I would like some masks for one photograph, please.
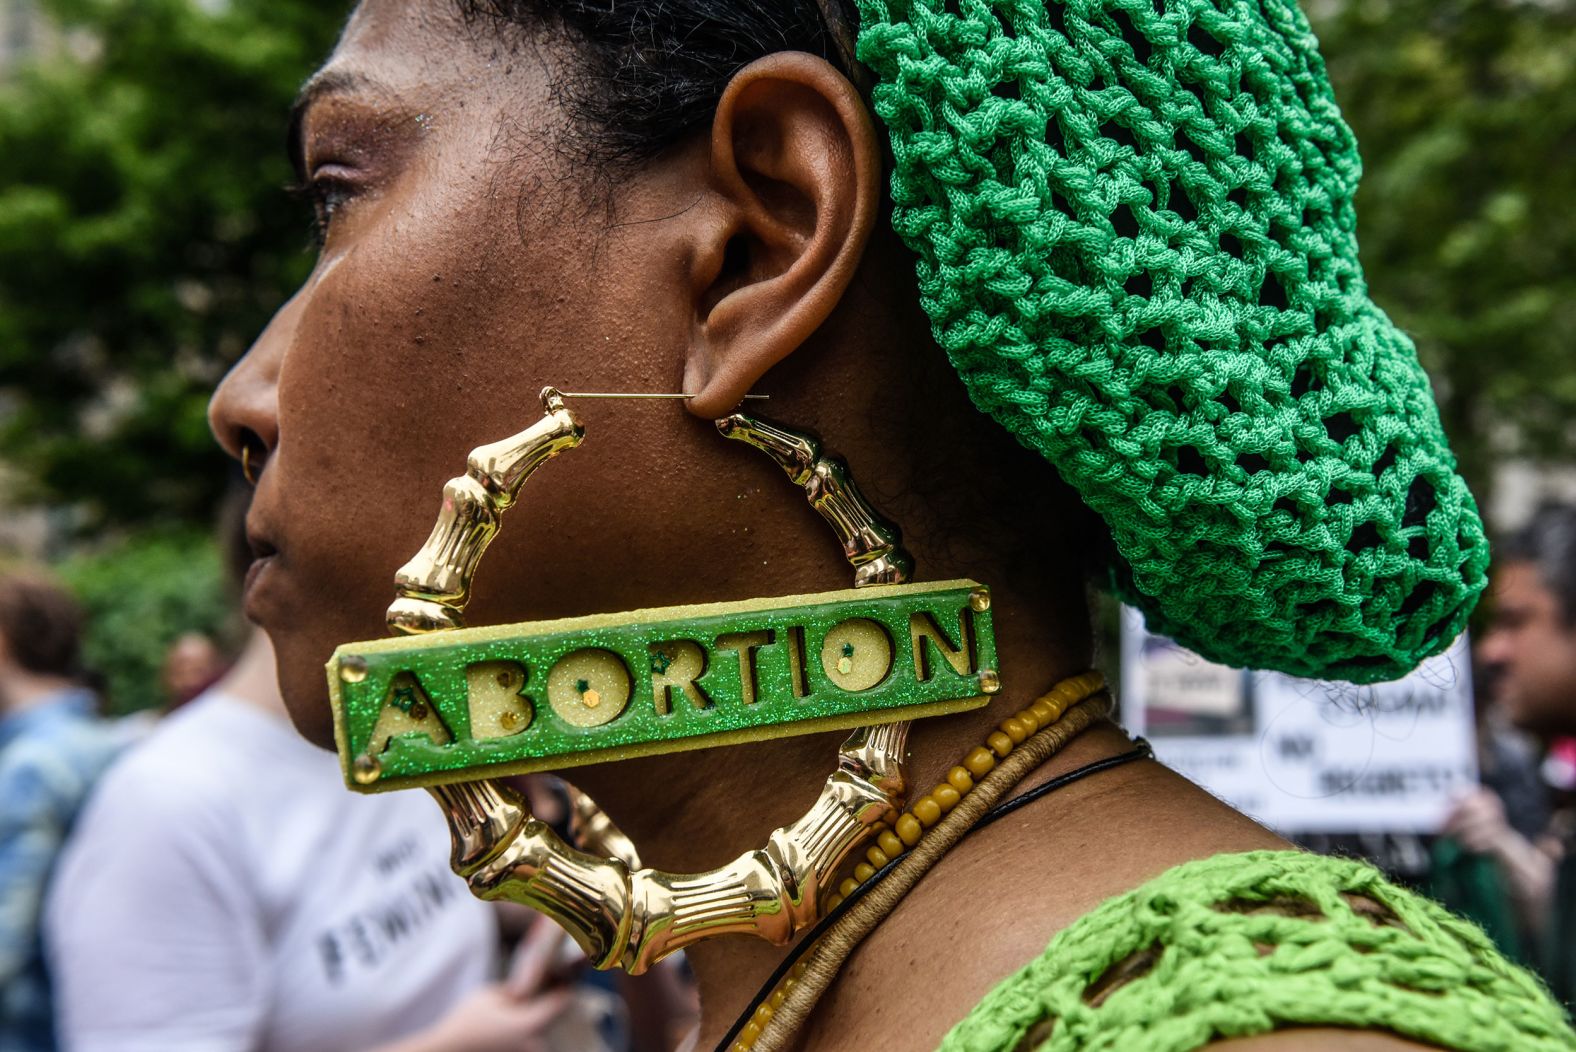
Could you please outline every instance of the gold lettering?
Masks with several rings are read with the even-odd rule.
[[[738,656],[741,686],[741,699],[746,705],[754,704],[757,698],[757,672],[755,651],[763,646],[770,645],[774,642],[774,634],[770,629],[726,634],[717,637],[715,643],[717,649],[737,651]]]
[[[970,610],[965,606],[959,612],[958,644],[954,645],[946,636],[931,615],[925,612],[916,612],[910,615],[909,629],[915,664],[917,680],[923,682],[929,679],[933,670],[929,656],[927,644],[933,644],[950,667],[961,677],[974,673],[972,650],[972,622]]]
[[[893,645],[885,629],[877,622],[864,618],[852,618],[839,623],[827,632],[821,650],[822,665],[827,675],[835,685],[849,692],[861,691],[876,686],[886,678],[893,665]]]
[[[532,722],[533,707],[530,699],[522,694],[527,678],[527,672],[521,664],[513,661],[497,660],[474,663],[466,668],[467,694],[471,738],[477,740],[507,737],[523,732]]]
[[[431,703],[427,693],[413,672],[403,671],[393,677],[367,748],[368,753],[375,756],[385,751],[393,738],[408,734],[424,734],[436,745],[447,745],[453,736]]]
[[[585,648],[567,653],[557,661],[548,673],[546,691],[549,704],[556,715],[572,726],[584,728],[600,726],[610,722],[624,710],[633,694],[630,674],[622,659],[614,652],[599,648]]]
[[[654,706],[658,715],[669,715],[674,695],[684,696],[698,711],[710,708],[713,703],[696,680],[705,673],[707,665],[705,650],[692,640],[673,640],[649,645]]]
[[[786,636],[790,675],[793,693],[796,698],[803,698],[808,696],[810,692],[808,681],[804,631],[803,627],[794,626],[787,629]]]

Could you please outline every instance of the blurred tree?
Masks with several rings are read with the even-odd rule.
[[[82,603],[88,617],[84,648],[86,666],[103,678],[108,709],[118,714],[162,706],[166,701],[161,680],[162,663],[174,639],[186,632],[198,632],[223,641],[236,628],[235,599],[226,587],[219,551],[210,533],[198,530],[147,530],[113,545],[71,557],[56,568],[61,578]]]
[[[1485,496],[1495,458],[1505,454],[1570,461],[1576,446],[1576,199],[1576,4],[1569,0],[1307,0],[1336,92],[1362,147],[1366,175],[1358,196],[1359,236],[1372,295],[1415,340],[1436,384],[1446,425],[1470,481]]]
[[[329,48],[346,0],[40,0],[48,15],[70,29],[66,52],[0,86],[0,454],[23,471],[36,499],[79,504],[88,529],[168,518],[204,523],[225,471],[202,420],[207,393],[308,268],[304,214],[277,191],[290,177],[280,146],[285,110],[300,80]],[[1414,337],[1437,380],[1446,422],[1470,479],[1482,490],[1496,455],[1569,456],[1576,408],[1576,210],[1576,0],[1306,0],[1346,113],[1363,145],[1368,174],[1358,198],[1364,259],[1373,294]]]
[[[282,146],[288,107],[302,80],[328,52],[349,4],[314,0],[41,0],[44,15],[63,28],[65,46],[0,85],[0,456],[23,472],[22,498],[76,505],[87,530],[168,520],[207,524],[228,471],[207,430],[203,412],[212,387],[310,268],[306,212],[280,192],[291,176]]]

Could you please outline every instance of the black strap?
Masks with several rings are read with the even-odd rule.
[[[999,804],[985,813],[969,830],[969,834],[977,832],[1005,816],[1077,780],[1135,760],[1151,758],[1153,754],[1152,746],[1144,738],[1136,738],[1136,747],[1128,752],[1093,762],[1054,778],[1032,789]]]

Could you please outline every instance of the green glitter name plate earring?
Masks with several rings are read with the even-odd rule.
[[[668,608],[534,623],[474,628],[341,646],[329,666],[336,731],[349,785],[367,791],[532,771],[922,717],[977,708],[999,687],[988,589],[970,581],[883,586],[794,597]]]
[[[350,787],[372,791],[539,770],[923,717],[977,708],[999,687],[989,591],[973,581],[943,581],[658,609],[383,639],[340,647],[327,667],[339,750]]]
[[[543,417],[517,434],[470,451],[464,474],[446,482],[436,524],[420,551],[398,571],[386,622],[394,636],[433,639],[432,644],[400,639],[347,646],[328,667],[339,746],[351,784],[367,789],[424,783],[445,814],[453,845],[451,866],[480,898],[520,902],[560,922],[598,968],[621,967],[634,974],[699,939],[745,934],[784,946],[820,918],[846,861],[886,823],[896,821],[907,791],[903,769],[911,717],[973,707],[1001,688],[987,590],[971,581],[910,585],[914,564],[897,528],[865,499],[843,462],[811,433],[736,412],[715,422],[720,434],[769,454],[836,534],[857,591],[631,613],[463,632],[476,566],[525,482],[545,462],[582,443],[586,431],[559,390],[542,389]],[[544,750],[512,750],[555,731],[584,749],[553,758],[554,767],[660,749],[681,749],[843,725],[854,724],[817,799],[801,817],[771,832],[764,845],[704,873],[675,873],[643,867],[634,845],[590,799],[567,783],[574,819],[573,844],[533,817],[521,793],[488,774],[543,766]],[[692,734],[640,740],[640,726],[695,729]],[[392,656],[446,654],[430,665]],[[749,796],[748,773],[738,780],[741,802]],[[622,743],[613,739],[626,724],[637,731]],[[577,398],[629,396],[584,392]]]

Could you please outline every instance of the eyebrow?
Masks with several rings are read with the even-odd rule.
[[[286,136],[286,150],[298,180],[305,180],[302,130],[305,116],[315,101],[326,96],[353,92],[374,85],[370,78],[355,72],[328,69],[321,71],[309,79],[299,92],[291,108]]]

